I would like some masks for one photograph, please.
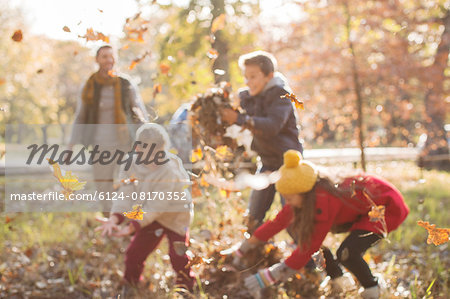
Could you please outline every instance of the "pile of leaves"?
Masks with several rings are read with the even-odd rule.
[[[211,89],[206,93],[198,95],[191,107],[191,124],[193,129],[193,133],[198,138],[199,142],[202,146],[209,146],[213,148],[222,145],[226,145],[234,150],[238,145],[230,138],[224,136],[228,126],[230,125],[222,121],[221,112],[223,108],[232,108],[230,99],[231,85],[223,81],[219,86]]]

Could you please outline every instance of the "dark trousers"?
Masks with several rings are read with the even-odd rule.
[[[250,225],[253,231],[262,224],[265,217],[266,213],[270,208],[273,202],[276,191],[274,184],[270,184],[267,188],[260,190],[252,190],[249,200],[249,207]],[[263,165],[262,168],[258,169],[257,173],[262,173],[268,171],[273,171],[278,170],[272,167],[267,167]],[[280,196],[282,205],[283,206],[285,205],[285,201],[283,197]]]
[[[350,233],[337,250],[337,258],[336,260],[329,249],[325,247],[322,248],[326,263],[326,270],[328,275],[333,279],[343,275],[342,271],[339,265],[340,263],[347,268],[359,281],[364,288],[372,287],[378,284],[377,279],[373,276],[368,264],[364,261],[363,256],[366,250],[374,245],[382,238],[380,235],[364,230],[355,230]]]
[[[139,281],[144,268],[144,263],[149,254],[158,246],[164,235],[167,235],[169,243],[169,253],[171,264],[177,275],[177,284],[186,286],[190,290],[192,290],[194,283],[193,273],[186,266],[189,262],[188,257],[184,251],[177,250],[174,243],[179,242],[184,246],[188,238],[187,234],[184,236],[180,235],[165,227],[155,221],[151,224],[143,228],[136,233],[126,251],[125,264],[125,272],[124,277],[130,284],[137,284]]]

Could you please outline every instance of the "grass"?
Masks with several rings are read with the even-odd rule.
[[[84,213],[26,213],[2,214],[1,220],[6,224],[0,226],[0,261],[0,270],[4,278],[0,282],[0,294],[7,291],[1,285],[12,287],[16,284],[23,284],[23,288],[15,287],[19,292],[39,292],[32,281],[63,277],[66,284],[59,288],[48,286],[54,294],[65,294],[70,286],[79,286],[74,290],[82,298],[100,298],[105,290],[111,295],[117,287],[123,267],[123,253],[128,243],[127,240],[111,240],[100,238],[95,232],[94,213]],[[402,162],[372,163],[368,165],[368,171],[387,178],[401,190],[410,209],[410,214],[404,223],[388,237],[389,242],[381,242],[366,257],[376,272],[381,272],[389,285],[390,298],[443,298],[450,292],[448,279],[450,264],[448,253],[448,243],[440,246],[426,245],[427,231],[416,224],[418,220],[428,221],[440,227],[450,227],[450,219],[448,215],[450,199],[450,173],[434,171],[421,171],[412,163]],[[191,229],[191,236],[196,239],[200,237],[204,231],[209,231],[221,245],[231,244],[243,238],[243,228],[242,221],[246,203],[239,195],[220,199],[217,193],[211,193],[211,200],[199,199],[195,207],[195,216]],[[164,240],[157,254],[153,254],[149,257],[144,274],[148,281],[147,288],[152,289],[162,298],[175,296],[171,286],[172,273],[167,255],[167,244]],[[15,273],[20,273],[19,268],[14,268],[17,259],[25,254],[30,261],[24,264],[25,273],[23,279],[14,278]],[[267,216],[272,218],[281,207],[277,198]],[[276,241],[289,240],[287,234],[283,233],[277,236]],[[203,298],[208,298],[202,289],[196,296]],[[233,230],[223,230],[223,226],[232,226]],[[248,198],[249,190],[243,193],[242,198]],[[204,246],[214,247],[218,245],[211,242]],[[55,266],[49,266],[49,260],[54,261]],[[161,274],[159,279],[154,278],[155,273]]]

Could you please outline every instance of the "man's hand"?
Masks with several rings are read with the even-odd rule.
[[[239,113],[234,110],[229,108],[225,108],[221,110],[221,112],[222,120],[228,123],[229,124],[234,124],[237,120],[238,114]]]

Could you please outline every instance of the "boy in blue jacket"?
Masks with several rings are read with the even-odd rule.
[[[303,148],[298,138],[299,132],[297,125],[297,121],[291,101],[281,96],[292,92],[284,76],[280,72],[275,72],[276,66],[276,59],[269,53],[262,51],[256,51],[244,55],[239,58],[239,65],[243,71],[247,87],[239,92],[240,104],[245,113],[241,113],[232,109],[223,109],[221,118],[226,122],[248,128],[253,134],[252,148],[260,157],[262,164],[258,168],[259,173],[276,171],[283,163],[283,155],[287,150],[292,149],[302,152]],[[250,233],[262,224],[266,213],[273,201],[276,190],[273,184],[265,189],[252,191],[249,201],[249,220],[248,229]],[[280,199],[284,206],[284,198]]]

